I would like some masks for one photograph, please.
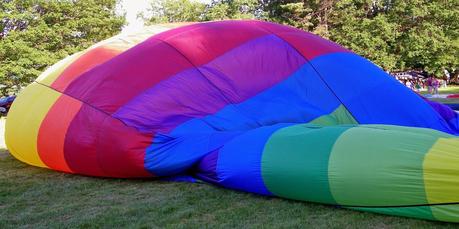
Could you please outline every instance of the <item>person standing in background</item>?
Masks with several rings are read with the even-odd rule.
[[[444,71],[444,72],[446,79],[446,85],[449,83],[450,79],[450,74],[447,69],[443,69]]]
[[[433,80],[432,76],[428,76],[430,77],[426,80],[426,84],[428,89],[428,94],[432,94],[433,92],[432,93],[433,89],[432,91],[433,87],[432,89],[433,85]]]
[[[437,80],[439,79],[433,78],[432,83],[433,92],[431,92],[435,95],[438,95],[438,89],[440,85],[440,82]]]

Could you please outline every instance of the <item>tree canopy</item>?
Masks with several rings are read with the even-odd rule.
[[[255,19],[271,21],[292,26],[315,33],[338,43],[369,59],[386,70],[399,71],[415,69],[426,71],[439,77],[443,76],[444,69],[457,74],[459,65],[459,1],[431,0],[213,0],[207,4],[194,0],[151,0],[151,8],[149,13],[142,16],[148,24],[191,21],[203,21],[233,19]],[[116,14],[115,9],[118,0],[2,0],[0,6],[0,93],[5,94],[13,92],[32,81],[46,68],[66,56],[88,47],[96,42],[112,36],[120,31],[125,22],[124,16]]]
[[[251,18],[272,21],[293,26],[314,33],[332,40],[371,60],[385,70],[398,71],[413,69],[424,70],[439,77],[443,75],[443,68],[453,72],[459,65],[459,1],[427,0],[214,0],[210,3],[206,4],[191,0],[155,0],[153,4],[151,17],[147,19],[149,23],[189,21],[203,21],[229,19],[240,19]]]
[[[66,56],[86,48],[98,41],[111,37],[120,31],[125,22],[124,17],[115,13],[116,0],[2,0],[0,4],[0,88],[2,95],[14,92],[22,86],[26,85],[32,81],[47,67],[55,63]]]

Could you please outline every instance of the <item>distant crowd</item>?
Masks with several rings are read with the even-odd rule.
[[[419,92],[422,90],[427,90],[428,94],[437,95],[438,93],[438,89],[442,87],[447,87],[447,83],[446,80],[440,79],[438,79],[434,77],[428,77],[427,79],[423,78],[402,79],[397,79],[398,81],[407,87],[415,91]]]

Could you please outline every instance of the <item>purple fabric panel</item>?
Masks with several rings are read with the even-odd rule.
[[[421,97],[443,118],[444,119],[445,119],[450,128],[457,132],[459,132],[459,114],[452,109],[446,105],[442,104],[438,102],[432,101],[424,97]]]
[[[459,115],[458,114],[452,110],[452,109],[445,105],[434,101],[426,100],[431,107],[435,110],[447,121],[455,118]]]
[[[196,171],[197,171],[196,176],[201,179],[210,182],[214,183],[218,183],[219,181],[217,173],[217,163],[218,161],[219,149],[210,153],[200,160],[200,161],[197,166]]]
[[[228,52],[205,65],[199,67],[199,71],[195,69],[190,69],[182,72],[161,82],[139,95],[117,111],[113,116],[120,119],[128,125],[134,127],[143,132],[168,132],[180,124],[192,118],[201,117],[214,113],[231,103],[239,103],[278,83],[287,78],[305,63],[304,59],[290,46],[282,40],[273,35],[269,35],[248,42]]]

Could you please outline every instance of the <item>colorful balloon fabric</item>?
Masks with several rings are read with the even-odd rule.
[[[24,89],[13,104],[7,120],[6,133],[8,149],[18,159],[29,164],[70,173],[104,177],[164,177],[187,174],[226,188],[265,195],[329,204],[365,211],[442,221],[459,222],[459,138],[459,123],[457,113],[429,103],[367,60],[336,44],[309,33],[289,27],[261,21],[222,21],[192,24],[169,30],[163,26],[155,32],[114,38],[65,59],[49,69],[33,83]]]

